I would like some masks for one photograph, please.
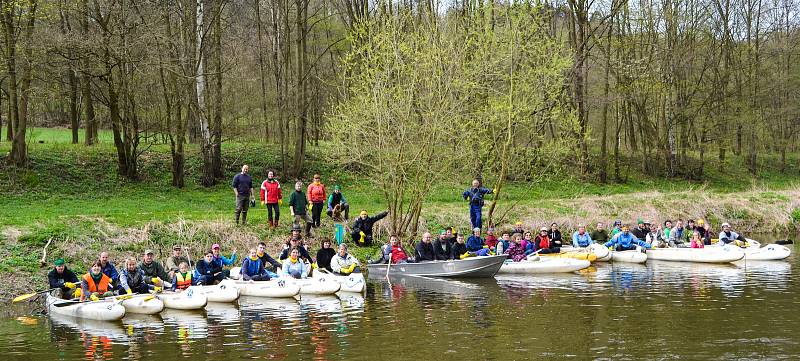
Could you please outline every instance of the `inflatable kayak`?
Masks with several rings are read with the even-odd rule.
[[[571,251],[573,250],[565,251],[563,249],[561,253],[542,254],[538,254],[545,258],[567,258],[579,260],[585,260],[591,262],[595,261],[599,258],[595,254],[583,251]]]
[[[648,255],[638,250],[631,250],[627,251],[611,251],[611,261],[614,262],[637,263],[644,263],[648,260]]]
[[[317,278],[293,279],[286,279],[286,280],[299,286],[301,295],[333,295],[340,290],[341,286],[339,282],[330,277],[324,275]]]
[[[736,261],[744,258],[744,251],[735,246],[726,245],[724,246],[708,246],[704,248],[662,248],[650,249],[646,251],[647,258],[653,260],[684,262],[715,263],[727,263]]]
[[[121,305],[119,300],[111,299],[106,299],[95,301],[89,301],[85,302],[65,300],[61,299],[50,294],[47,294],[46,301],[46,307],[49,313],[78,318],[103,321],[115,321],[123,318],[126,312],[125,308]]]
[[[245,296],[266,297],[279,298],[292,297],[296,295],[300,292],[300,286],[292,282],[288,282],[282,279],[275,279],[268,281],[245,281],[225,280],[218,284],[238,289],[240,295]]]
[[[133,295],[129,298],[123,298],[126,296],[121,296],[122,300],[121,305],[125,308],[126,314],[140,314],[151,315],[160,313],[164,308],[164,302],[153,295],[147,294],[140,294],[138,295]]]
[[[349,275],[338,275],[322,270],[318,269],[313,272],[312,277],[313,279],[327,278],[331,279],[339,283],[341,287],[339,291],[359,293],[365,289],[365,279],[363,273],[353,273]]]
[[[565,246],[561,248],[562,254],[566,253],[570,253],[574,252],[588,254],[593,254],[596,261],[606,260],[606,261],[610,260],[610,250],[606,247],[601,244],[594,243],[589,246],[581,248],[577,248],[570,246]],[[588,255],[585,259],[592,261]]]
[[[239,297],[239,289],[230,285],[222,284],[207,286],[196,286],[198,291],[199,291],[206,296],[209,302],[224,303],[228,303],[236,301]]]
[[[744,248],[743,249],[745,256],[745,260],[750,261],[759,261],[782,260],[790,256],[792,250],[782,245],[776,244],[769,244],[762,247],[759,242],[751,239],[747,239],[748,247]]]
[[[163,300],[165,308],[180,310],[195,310],[202,309],[206,306],[208,299],[199,288],[201,286],[192,286],[183,291],[177,292],[167,291],[157,294],[158,299]]]
[[[506,261],[501,267],[497,274],[530,274],[553,273],[572,272],[589,267],[592,264],[587,260],[583,260],[571,258],[541,257],[535,257],[532,259],[525,260],[518,262],[514,262],[510,260]]]

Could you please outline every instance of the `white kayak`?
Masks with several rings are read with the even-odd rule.
[[[353,273],[349,275],[338,275],[322,270],[318,269],[313,272],[312,277],[313,279],[328,278],[333,280],[339,283],[341,287],[338,291],[360,293],[365,289],[365,279],[363,273]]]
[[[120,304],[120,301],[112,299],[106,299],[95,301],[84,302],[64,300],[47,293],[46,302],[46,306],[49,313],[78,318],[105,321],[114,321],[122,319],[125,315],[126,311],[124,307]]]
[[[748,247],[744,248],[743,249],[745,256],[745,260],[750,261],[759,261],[782,260],[790,256],[792,250],[782,245],[774,244],[769,244],[762,247],[760,242],[751,239],[747,239]]]
[[[567,246],[561,247],[562,252],[584,252],[593,254],[597,257],[595,261],[609,261],[611,258],[611,251],[606,247],[601,244],[594,243],[586,247],[577,247]]]
[[[321,276],[318,278],[310,278],[300,279],[284,278],[289,282],[296,284],[300,287],[300,294],[313,295],[333,295],[340,290],[341,284],[330,277],[325,276]]]
[[[204,308],[208,302],[208,299],[205,294],[199,290],[199,286],[191,286],[185,290],[178,292],[167,291],[157,294],[157,297],[164,302],[165,308],[180,310],[198,310]]]
[[[228,287],[237,288],[241,296],[247,296],[281,298],[292,297],[296,295],[300,292],[300,286],[293,282],[288,282],[282,279],[275,279],[268,281],[247,281],[225,280],[220,283],[220,285],[224,285]]]
[[[530,274],[557,273],[574,272],[591,266],[591,261],[571,258],[535,257],[534,258],[518,262],[514,262],[510,260],[506,261],[501,267],[497,274]]]
[[[744,251],[735,246],[726,245],[724,246],[707,246],[704,248],[662,248],[650,249],[646,251],[648,259],[653,260],[673,261],[682,262],[717,263],[727,263],[739,260],[744,257]]]
[[[644,253],[639,250],[630,250],[626,251],[611,251],[611,261],[614,262],[637,263],[645,263],[648,258],[648,254]]]
[[[230,285],[223,284],[207,286],[196,286],[197,290],[198,290],[207,297],[208,302],[223,303],[230,303],[235,301],[239,298],[240,294],[239,289]]]
[[[133,295],[128,298],[125,296],[119,296],[122,300],[121,305],[125,308],[126,314],[140,314],[151,315],[160,313],[165,307],[163,301],[150,294],[136,294],[138,295]]]

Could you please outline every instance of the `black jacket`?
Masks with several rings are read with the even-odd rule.
[[[336,251],[332,248],[323,248],[317,251],[317,265],[320,269],[324,268],[331,272],[333,272],[331,268],[331,261],[332,257],[336,255]]]
[[[445,240],[436,239],[432,242],[436,258],[436,259],[441,260],[446,260],[450,258],[451,250],[451,245]]]
[[[436,256],[433,245],[432,243],[427,243],[421,240],[417,245],[415,249],[415,256],[417,262],[424,261],[436,261]]]
[[[467,252],[466,244],[463,244],[457,243],[453,245],[452,250],[450,257],[450,259],[457,260],[459,260],[461,255]]]
[[[48,274],[48,279],[50,288],[65,288],[65,282],[79,283],[79,281],[75,273],[65,267],[64,272],[60,274],[53,268]]]
[[[358,217],[354,223],[353,232],[356,233],[360,232],[364,232],[367,237],[372,237],[372,230],[375,223],[388,215],[388,212],[383,212],[378,214],[373,217],[368,217],[365,219]]]
[[[309,253],[304,246],[302,246],[298,245],[298,249],[300,258],[310,263],[313,262],[313,261]],[[285,248],[282,252],[279,258],[279,260],[284,260],[288,258],[290,249],[289,248]]]
[[[559,229],[554,231],[550,230],[548,233],[550,240],[551,244],[553,244],[558,247],[562,246],[563,242],[562,235]]]
[[[281,267],[281,263],[276,260],[269,255],[269,254],[265,252],[262,256],[259,257],[261,261],[265,268],[271,271],[274,271]],[[270,265],[274,268],[270,269],[267,265]]]

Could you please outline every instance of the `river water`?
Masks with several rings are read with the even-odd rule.
[[[8,306],[0,316],[0,355],[7,360],[143,360],[175,358],[209,359],[348,360],[396,359],[401,360],[452,360],[591,359],[714,359],[800,359],[800,260],[794,247],[792,256],[785,261],[719,265],[686,264],[650,261],[645,265],[601,264],[575,274],[496,277],[482,280],[455,280],[412,278],[370,280],[365,295],[344,294],[337,297],[304,297],[300,301],[242,298],[237,305],[210,304],[204,312],[167,311],[157,316],[128,316],[120,322],[89,322],[38,314],[34,304]]]

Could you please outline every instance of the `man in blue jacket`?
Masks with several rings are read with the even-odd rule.
[[[650,245],[645,242],[640,240],[635,236],[631,233],[629,227],[626,225],[622,227],[622,232],[613,237],[611,240],[604,244],[604,246],[609,247],[614,246],[614,250],[618,251],[635,250],[637,245],[646,248],[650,248]]]
[[[462,195],[464,200],[470,201],[470,219],[473,228],[481,228],[482,224],[482,208],[484,205],[484,201],[483,197],[487,194],[493,194],[493,190],[482,187],[478,179],[474,179],[472,182],[472,187],[464,191]]]
[[[473,229],[473,234],[467,239],[466,244],[466,248],[470,255],[485,256],[489,255],[489,249],[484,247],[484,242],[481,236],[481,229],[477,227]]]
[[[579,224],[578,231],[575,232],[572,237],[572,243],[573,247],[587,247],[593,243],[593,242],[590,236],[586,231],[585,226]]]

